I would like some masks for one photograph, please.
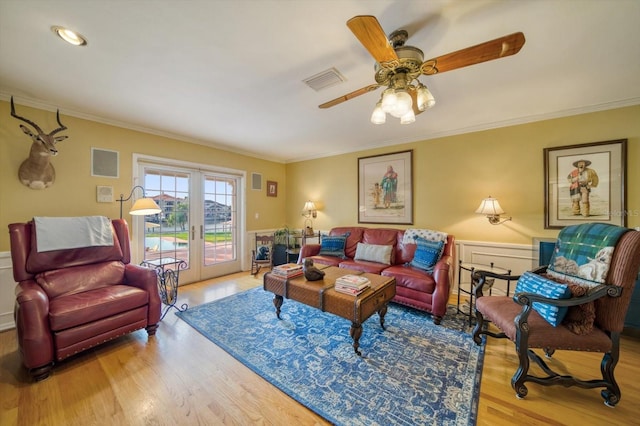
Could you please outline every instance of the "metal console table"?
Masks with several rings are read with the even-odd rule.
[[[474,273],[478,271],[485,271],[503,275],[510,275],[512,271],[506,269],[494,266],[493,262],[488,265],[459,261],[458,279],[457,312],[467,315],[469,319],[469,325],[472,325],[474,317],[474,288],[477,283],[474,277]],[[462,288],[461,283],[461,276],[462,270],[469,271],[471,279],[470,281],[468,290]],[[461,309],[461,294],[468,295],[469,297],[469,307],[468,311]],[[491,295],[492,287],[494,283],[495,279],[487,279],[483,288],[489,288],[489,295]],[[509,296],[511,280],[507,280],[507,296]]]
[[[181,269],[186,269],[187,265],[186,261],[168,257],[161,257],[161,258],[143,261],[140,265],[155,269],[158,277],[158,287],[160,296],[163,304],[167,305],[159,320],[161,321],[170,309],[174,308],[180,312],[187,310],[189,304],[183,303],[180,307],[176,306],[179,280],[179,273]]]

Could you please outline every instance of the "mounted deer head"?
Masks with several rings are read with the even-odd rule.
[[[46,189],[54,183],[55,177],[55,171],[50,161],[50,157],[59,154],[54,144],[67,138],[69,136],[53,136],[57,133],[68,128],[61,123],[58,110],[56,116],[59,127],[48,134],[44,133],[40,127],[34,122],[16,114],[13,99],[11,96],[11,116],[12,116],[32,126],[37,133],[33,133],[27,126],[19,125],[24,133],[31,137],[32,141],[29,157],[20,164],[18,175],[21,183],[32,189]]]

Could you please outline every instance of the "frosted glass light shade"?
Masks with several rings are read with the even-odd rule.
[[[381,106],[381,102],[378,102],[372,113],[371,120],[372,124],[384,124],[386,121],[386,114],[383,110]]]
[[[382,98],[381,109],[386,113],[390,113],[395,107],[397,101],[397,97],[394,89],[387,89],[383,91]]]
[[[421,84],[417,90],[417,104],[419,111],[423,111],[435,105],[435,99],[427,87]]]
[[[395,92],[396,100],[392,110],[388,113],[397,118],[400,118],[409,112],[412,108],[413,102],[410,95],[405,91],[399,91]]]
[[[413,111],[413,109],[410,109],[406,114],[402,116],[400,121],[402,125],[403,124],[409,124],[415,122],[415,114]]]

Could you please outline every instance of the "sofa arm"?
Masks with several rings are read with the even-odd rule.
[[[160,321],[161,311],[161,302],[158,289],[157,279],[157,274],[155,270],[132,264],[126,264],[125,267],[125,277],[124,275],[125,284],[139,288],[146,291],[149,295],[148,326],[155,325]]]
[[[49,299],[45,291],[33,280],[26,280],[19,283],[15,289],[16,301],[14,313],[14,318],[16,325],[18,343],[24,366],[30,369],[41,367],[51,364],[54,360],[54,349],[53,338],[48,319],[49,311]]]
[[[314,256],[319,254],[321,246],[320,244],[306,244],[301,247],[299,257],[297,263],[301,264],[304,258]]]
[[[435,281],[435,289],[432,298],[433,315],[443,316],[445,315],[449,297],[450,295],[453,271],[452,265],[453,263],[453,256],[445,255],[435,264],[433,271],[433,277]]]

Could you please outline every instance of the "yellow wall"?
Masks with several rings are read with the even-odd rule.
[[[287,196],[287,209],[290,226],[301,227],[304,221],[299,212],[307,199],[321,202],[321,209],[314,223],[314,229],[327,229],[340,225],[356,225],[358,218],[357,166],[359,157],[388,153],[412,149],[414,174],[414,226],[445,231],[465,240],[529,244],[533,237],[556,237],[557,230],[544,230],[544,183],[543,148],[628,138],[627,155],[627,226],[640,227],[640,105],[612,110],[423,141],[344,155],[288,164],[286,172],[290,187]],[[489,195],[498,198],[503,208],[514,220],[498,226],[490,225],[485,217],[473,213],[482,200]],[[420,119],[429,119],[425,113]]]
[[[96,203],[96,185],[113,186],[116,197],[121,193],[128,194],[132,186],[132,154],[137,153],[244,170],[249,178],[251,172],[263,173],[263,182],[274,180],[278,182],[278,198],[266,197],[265,191],[247,190],[247,230],[279,228],[286,224],[293,228],[302,228],[304,221],[300,211],[307,198],[316,201],[320,209],[314,229],[329,229],[336,225],[357,225],[357,158],[411,149],[414,154],[414,226],[443,230],[465,240],[530,244],[532,237],[555,237],[557,230],[544,230],[543,148],[627,138],[627,198],[628,226],[640,227],[640,106],[630,107],[394,146],[284,165],[215,149],[62,115],[62,121],[69,129],[64,132],[70,138],[58,144],[60,154],[52,160],[57,172],[57,180],[53,187],[42,191],[30,190],[18,182],[17,169],[28,153],[30,140],[19,128],[20,122],[10,116],[8,102],[0,102],[0,229],[6,229],[8,223],[24,221],[34,216],[119,215],[119,203]],[[120,179],[91,177],[90,162],[91,146],[120,152]],[[473,213],[481,199],[489,195],[496,197],[513,220],[499,226],[491,226],[485,218]],[[46,130],[56,127],[55,113],[17,105],[18,113],[33,120]],[[6,231],[0,240],[0,252],[10,249]]]
[[[268,179],[278,182],[278,197],[266,197],[266,191],[247,190],[247,230],[278,228],[284,225],[286,184],[285,165],[198,145],[103,124],[68,116],[61,114],[61,120],[69,129],[59,134],[70,136],[67,140],[58,143],[59,155],[51,159],[56,171],[56,180],[53,186],[44,190],[32,190],[21,184],[17,176],[19,165],[28,156],[31,139],[20,130],[19,125],[24,123],[10,116],[9,102],[0,102],[0,230],[0,251],[9,251],[9,245],[7,227],[9,223],[26,221],[35,216],[62,216],[103,215],[113,218],[119,217],[119,203],[97,203],[96,198],[96,185],[113,186],[115,199],[122,193],[128,195],[133,185],[132,176],[132,157],[134,153],[157,156],[246,171],[249,189],[252,172],[263,174],[263,187]],[[120,177],[116,179],[96,177],[91,176],[91,147],[118,151],[120,155]],[[57,127],[54,112],[30,108],[16,104],[18,114],[35,122],[46,132]],[[255,213],[260,213],[259,219],[255,220]]]

